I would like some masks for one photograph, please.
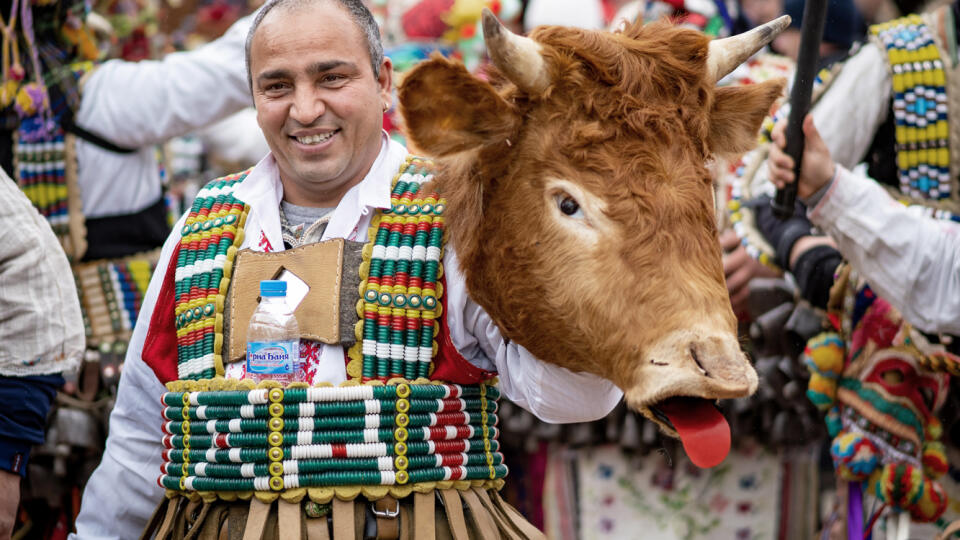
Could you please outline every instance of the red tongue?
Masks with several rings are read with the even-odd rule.
[[[702,468],[714,467],[722,462],[729,452],[731,441],[730,429],[726,420],[712,402],[702,399],[674,398],[660,404],[657,408],[667,416],[678,433],[687,454],[694,464]]]

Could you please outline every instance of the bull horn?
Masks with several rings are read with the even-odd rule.
[[[522,90],[530,94],[537,94],[542,92],[551,84],[546,63],[540,51],[540,45],[531,39],[526,37],[516,35],[502,25],[496,17],[488,8],[484,8],[482,14],[484,40],[493,63],[505,76]]]
[[[718,81],[731,72],[755,53],[770,42],[781,32],[789,26],[792,18],[788,15],[784,15],[776,19],[742,34],[721,39],[717,39],[710,42],[707,62],[707,72],[714,82]]]

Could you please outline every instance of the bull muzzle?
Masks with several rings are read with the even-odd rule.
[[[756,391],[758,384],[757,374],[739,345],[734,332],[722,332],[702,327],[695,327],[691,329],[678,330],[666,335],[646,351],[633,373],[634,382],[625,389],[625,398],[629,406],[659,424],[669,435],[680,438],[688,455],[695,464],[704,467],[711,467],[722,461],[729,451],[730,443],[729,425],[715,406],[717,400],[746,397]]]

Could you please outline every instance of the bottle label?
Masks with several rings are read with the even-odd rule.
[[[295,360],[299,353],[298,346],[298,340],[287,340],[283,341],[248,342],[246,359],[247,367],[247,372],[260,375],[292,375],[296,369]]]

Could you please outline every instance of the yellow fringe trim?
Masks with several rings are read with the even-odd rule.
[[[263,502],[270,503],[278,499],[297,504],[307,497],[314,503],[325,504],[331,502],[334,498],[349,501],[362,496],[366,499],[374,501],[389,496],[398,499],[403,499],[414,493],[428,493],[436,490],[453,489],[464,491],[476,488],[501,490],[505,484],[505,480],[501,478],[493,480],[470,480],[427,482],[397,486],[358,486],[314,487],[289,489],[282,492],[256,491],[248,491],[228,492],[224,491],[184,492],[173,490],[165,490],[165,496],[169,499],[185,497],[193,501],[213,502],[218,499],[226,501],[249,500],[254,497]]]

